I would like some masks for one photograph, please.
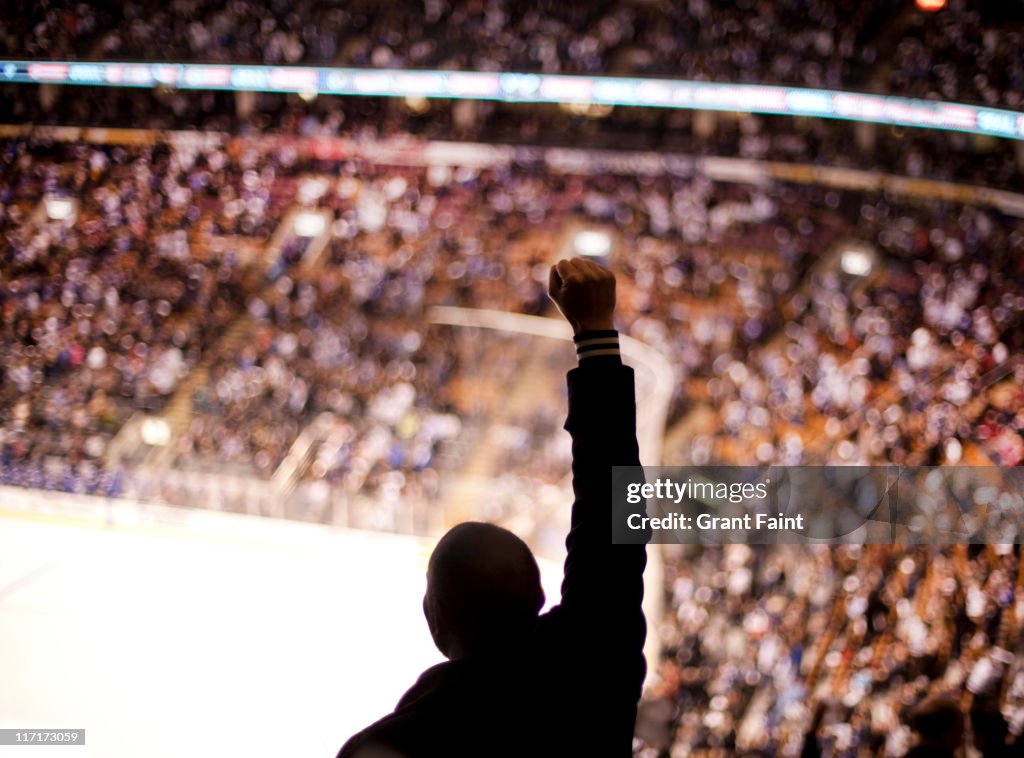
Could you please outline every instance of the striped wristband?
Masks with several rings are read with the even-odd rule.
[[[613,356],[621,360],[618,331],[614,330],[593,330],[582,332],[574,336],[573,340],[575,344],[578,360],[582,362],[593,358]]]

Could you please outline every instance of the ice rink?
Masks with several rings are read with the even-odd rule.
[[[420,611],[429,541],[224,514],[168,510],[160,517],[91,514],[88,518],[11,503],[17,491],[0,492],[0,728],[85,728],[85,747],[0,747],[0,758],[92,756],[122,758],[333,756],[349,734],[389,711],[422,669],[440,660]],[[548,599],[557,597],[558,567],[543,565]]]

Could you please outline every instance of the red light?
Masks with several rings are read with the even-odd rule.
[[[943,9],[947,4],[946,0],[916,0],[917,6],[922,10],[932,12]]]

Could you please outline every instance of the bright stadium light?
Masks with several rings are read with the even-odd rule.
[[[171,435],[170,427],[165,420],[158,418],[147,418],[142,422],[141,429],[141,436],[144,443],[153,446],[165,446],[169,443]]]
[[[575,254],[588,257],[606,257],[611,251],[612,246],[611,237],[605,232],[594,230],[584,230],[576,233],[573,238],[573,249]]]
[[[299,182],[297,194],[299,203],[306,206],[312,205],[327,192],[330,186],[329,182],[322,177],[304,178]]]
[[[47,197],[45,201],[45,207],[48,218],[54,221],[64,221],[70,219],[74,213],[74,205],[71,199],[62,197]]]
[[[431,107],[430,102],[426,97],[410,95],[405,97],[404,101],[407,108],[414,113],[421,114],[428,112]]]
[[[841,260],[840,264],[843,272],[852,276],[858,276],[862,277],[870,274],[872,269],[872,263],[871,258],[866,252],[859,250],[851,249],[843,252],[841,256]]]
[[[293,231],[297,236],[310,238],[319,236],[324,230],[326,225],[325,218],[321,214],[313,212],[301,212],[296,215],[293,225]]]
[[[604,104],[580,102],[565,102],[558,105],[564,111],[573,115],[582,116],[593,119],[598,119],[606,117],[613,112],[614,106],[610,104]]]

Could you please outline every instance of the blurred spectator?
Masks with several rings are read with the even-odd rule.
[[[0,56],[57,59],[101,59],[334,65],[555,73],[652,75],[709,81],[778,84],[889,93],[1020,109],[1024,82],[1024,62],[1020,53],[1024,19],[1019,4],[953,0],[939,13],[925,13],[893,0],[782,0],[728,4],[703,2],[589,3],[523,3],[512,0],[403,1],[382,6],[342,0],[253,3],[246,0],[177,0],[168,4],[145,0],[87,3],[70,1],[14,2],[0,31]]]
[[[952,758],[963,747],[964,729],[964,718],[958,703],[950,697],[929,698],[914,708],[910,715],[912,729],[917,737],[917,742],[906,754],[907,758]]]

